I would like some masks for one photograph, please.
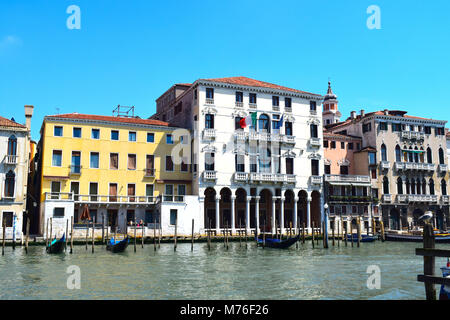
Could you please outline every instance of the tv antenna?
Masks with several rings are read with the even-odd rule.
[[[118,117],[125,117],[134,118],[134,106],[122,106],[118,105],[113,111],[113,116]]]

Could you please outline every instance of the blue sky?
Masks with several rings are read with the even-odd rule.
[[[109,0],[63,1],[20,0],[0,2],[0,115],[24,123],[23,106],[28,103],[35,106],[31,136],[38,141],[43,115],[74,112],[111,115],[116,105],[135,105],[138,116],[149,117],[155,110],[155,99],[174,83],[194,81],[199,78],[244,76],[325,95],[329,77],[340,102],[340,109],[346,118],[352,109],[371,111],[388,107],[404,109],[413,115],[449,120],[448,96],[450,68],[450,42],[449,1],[382,1],[378,0],[254,1],[247,0],[201,1],[117,1]],[[67,7],[73,4],[81,8],[81,30],[70,30],[66,27]],[[368,6],[374,4],[381,8],[381,30],[369,30],[366,25]]]

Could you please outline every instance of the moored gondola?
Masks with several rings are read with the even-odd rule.
[[[118,241],[113,238],[110,239],[107,244],[106,249],[109,250],[114,253],[123,252],[127,247],[129,242],[128,237],[126,237],[123,239]]]
[[[63,234],[63,235],[60,239],[56,239],[56,238],[48,245],[46,249],[47,253],[53,254],[57,254],[62,252],[64,248],[65,242],[65,234]]]
[[[409,242],[423,242],[423,237],[422,235],[392,234],[386,233],[385,236],[386,241],[390,241]],[[440,235],[436,234],[435,237],[435,242],[438,243],[450,243],[450,235]]]
[[[360,242],[373,242],[378,239],[378,236],[373,236],[369,235],[361,234]],[[358,236],[357,234],[353,234],[351,235],[347,234],[347,241],[356,242],[358,241]]]
[[[298,241],[300,237],[298,234],[296,237],[285,239],[287,240],[282,240],[275,238],[267,238],[263,239],[257,238],[257,242],[259,246],[262,246],[270,248],[283,249],[287,249]]]

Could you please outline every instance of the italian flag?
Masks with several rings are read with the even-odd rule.
[[[244,128],[251,125],[256,126],[257,115],[256,111],[255,113],[252,113],[245,118],[244,118],[240,120],[240,124],[241,128]]]

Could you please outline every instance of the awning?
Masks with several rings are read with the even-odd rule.
[[[425,151],[423,150],[410,150],[404,149],[401,151],[405,152],[416,153],[425,153]]]

